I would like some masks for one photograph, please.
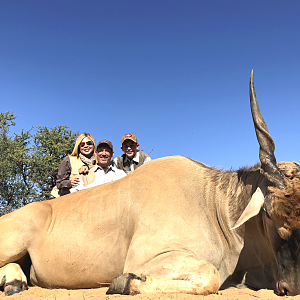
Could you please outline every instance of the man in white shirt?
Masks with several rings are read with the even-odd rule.
[[[112,158],[114,154],[113,150],[113,146],[111,142],[107,140],[101,140],[97,145],[95,154],[96,154],[97,165],[92,167],[89,171],[90,175],[96,177],[92,183],[85,186],[83,181],[80,176],[80,183],[76,187],[71,189],[70,192],[73,192],[92,187],[105,183],[113,181],[122,178],[126,176],[125,172],[115,167],[112,161]]]

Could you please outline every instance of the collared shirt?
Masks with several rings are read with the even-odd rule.
[[[73,192],[97,186],[106,183],[117,180],[126,176],[127,174],[122,170],[116,168],[112,163],[107,170],[105,170],[99,166],[97,164],[94,168],[95,176],[95,181],[90,184],[86,186],[84,186],[84,184],[81,178],[79,176],[80,182],[76,187],[75,187],[70,190],[70,192]]]
[[[135,164],[137,165],[139,164],[140,154],[140,150],[138,150],[133,158],[131,159],[128,158],[127,155],[123,155],[125,156],[124,161],[123,160],[124,165],[129,164],[130,166],[130,172],[126,171],[128,172],[127,174],[135,170],[134,166]],[[143,163],[143,164],[151,160],[152,159],[148,156],[147,156]],[[115,166],[116,164],[117,166],[117,161],[118,157],[114,159]]]

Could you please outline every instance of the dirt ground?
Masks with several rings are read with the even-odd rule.
[[[50,290],[37,287],[29,287],[29,290],[7,297],[0,291],[0,299],[15,300],[68,300],[72,299],[79,300],[97,300],[95,299],[104,300],[197,300],[201,299],[208,300],[257,300],[261,299],[268,300],[282,300],[286,299],[291,300],[300,300],[300,296],[290,297],[285,296],[283,297],[276,296],[271,290],[265,290],[253,291],[249,289],[230,289],[222,291],[215,295],[203,296],[199,296],[183,294],[147,294],[132,296],[111,295],[107,296],[105,293],[108,288],[71,290],[57,289]]]

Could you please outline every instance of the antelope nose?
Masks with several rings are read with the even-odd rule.
[[[277,282],[277,292],[279,296],[293,296],[293,293],[291,293],[288,285],[286,282]]]

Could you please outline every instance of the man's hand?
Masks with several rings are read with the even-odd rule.
[[[89,172],[89,167],[87,166],[82,166],[82,167],[78,169],[79,174],[85,174]]]

